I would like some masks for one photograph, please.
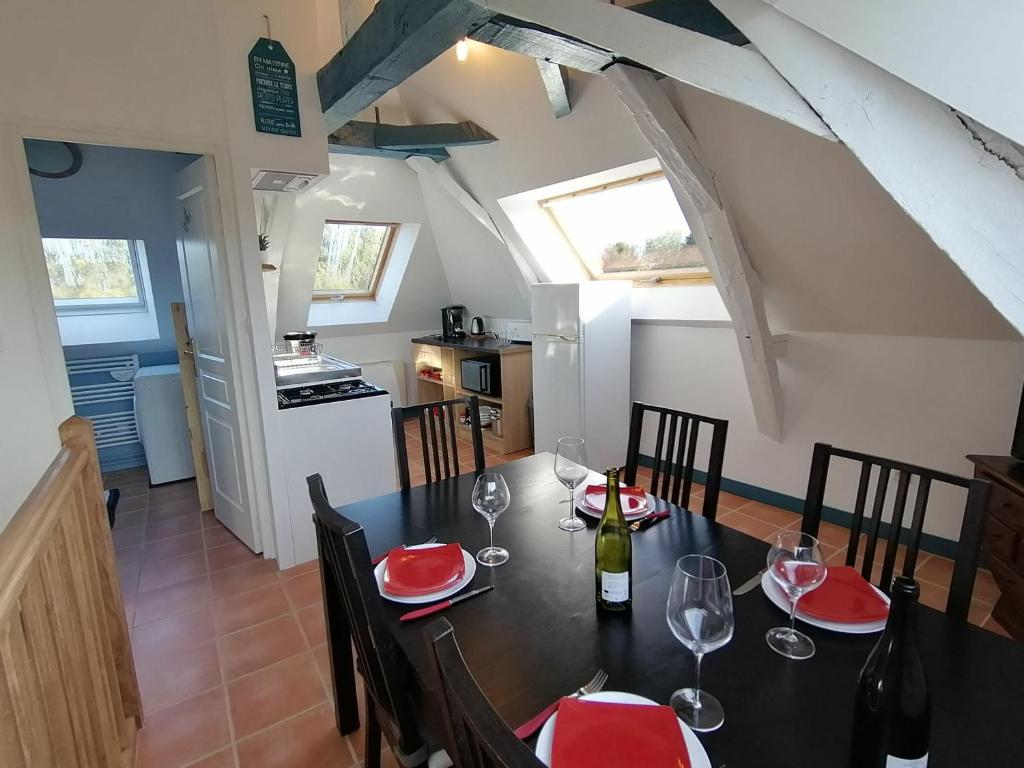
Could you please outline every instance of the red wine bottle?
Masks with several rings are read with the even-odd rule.
[[[917,617],[919,586],[913,579],[898,576],[893,583],[889,615],[884,632],[874,648],[861,672],[856,696],[852,746],[849,768],[926,768],[928,761],[931,708],[928,687],[918,650],[917,635]]]

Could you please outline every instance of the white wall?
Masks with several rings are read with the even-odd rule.
[[[1002,454],[1009,452],[1024,363],[1024,343],[797,332],[790,335],[788,354],[780,363],[787,424],[785,440],[779,444],[757,433],[733,331],[726,329],[634,325],[632,340],[632,396],[636,399],[730,420],[724,471],[725,477],[800,498],[804,498],[813,444],[818,441],[971,476],[974,470],[964,458],[967,453]],[[950,539],[957,539],[965,499],[935,497],[925,531]],[[856,476],[841,469],[830,480],[828,504],[851,510],[856,492]]]
[[[0,521],[11,515],[57,451],[56,425],[71,412],[55,320],[52,315],[28,179],[21,151],[21,137],[30,136],[216,154],[226,231],[229,287],[238,312],[233,324],[241,346],[240,405],[253,417],[255,432],[246,428],[243,440],[254,466],[252,497],[263,514],[269,512],[271,493],[280,497],[281,475],[271,414],[276,413],[266,314],[249,174],[254,167],[326,173],[326,143],[314,77],[320,64],[314,0],[183,0],[172,5],[151,0],[118,0],[78,5],[50,0],[9,0],[4,7],[6,24],[0,25],[0,69],[18,74],[0,82],[0,216],[7,239],[0,252],[3,292],[0,321],[4,336],[0,367],[19,371],[18,378],[3,376],[19,394],[1,398],[0,418],[20,440],[4,440],[0,453]],[[270,14],[274,36],[282,41],[296,64],[303,134],[301,139],[258,134],[253,127],[246,54],[265,29],[263,13]],[[269,461],[259,420],[268,421]]]

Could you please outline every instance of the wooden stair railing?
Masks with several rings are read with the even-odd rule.
[[[130,641],[104,502],[93,428],[89,421],[75,415],[60,426],[62,449],[0,536],[0,764],[6,768],[41,766],[85,768],[123,768],[133,766],[137,730],[142,725],[142,712]]]

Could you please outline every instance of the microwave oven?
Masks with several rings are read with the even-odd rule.
[[[461,385],[464,390],[484,395],[501,396],[500,356],[490,355],[471,358],[466,358],[461,361]]]

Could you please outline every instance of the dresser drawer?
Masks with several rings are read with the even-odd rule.
[[[1024,577],[1017,570],[1009,568],[1000,560],[994,558],[990,560],[991,570],[1004,596],[1017,606],[1024,606]]]
[[[991,495],[989,508],[990,515],[998,519],[1003,525],[1019,534],[1024,534],[1024,498],[997,482],[993,482],[991,486]]]
[[[1002,523],[999,519],[991,515],[986,520],[984,534],[984,547],[987,552],[1008,564],[1013,564],[1018,557],[1018,546],[1024,544],[1019,534]]]

